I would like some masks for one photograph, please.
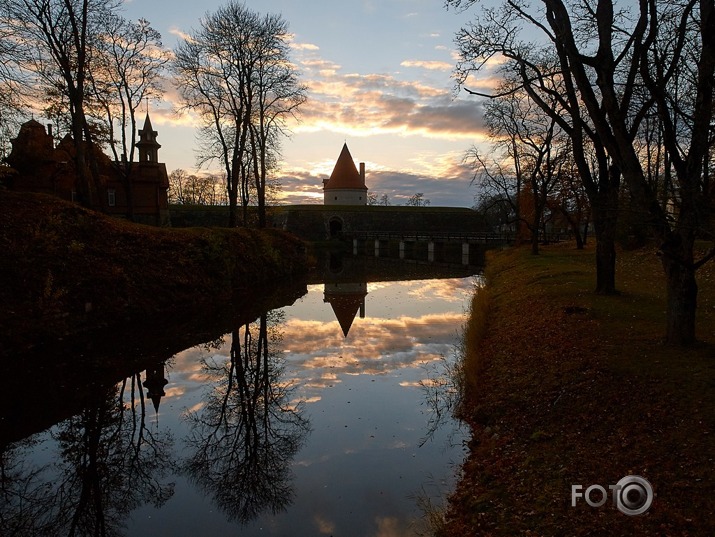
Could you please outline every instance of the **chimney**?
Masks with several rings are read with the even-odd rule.
[[[359,165],[360,171],[360,177],[363,184],[365,184],[365,163],[363,162],[362,161]]]

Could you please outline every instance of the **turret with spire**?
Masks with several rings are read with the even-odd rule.
[[[368,189],[365,182],[365,164],[360,162],[360,172],[356,167],[346,143],[343,147],[329,179],[324,181],[324,205],[367,205],[367,193]]]
[[[158,150],[161,146],[156,140],[158,133],[153,129],[148,112],[147,112],[143,128],[137,131],[140,139],[136,144],[139,151],[139,162],[144,163],[158,163]]]

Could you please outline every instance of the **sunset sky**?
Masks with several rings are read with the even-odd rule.
[[[302,106],[300,121],[291,126],[292,136],[283,142],[280,176],[283,187],[282,203],[322,203],[322,175],[330,173],[345,141],[356,163],[366,161],[368,187],[379,196],[387,194],[394,205],[401,205],[414,193],[422,192],[433,206],[472,206],[476,187],[470,186],[471,172],[462,165],[463,154],[474,143],[483,143],[481,108],[477,99],[464,93],[456,93],[452,72],[456,61],[453,39],[457,30],[471,15],[444,9],[442,0],[359,0],[355,2],[314,0],[246,0],[247,7],[260,13],[280,13],[289,24],[292,35],[292,57],[308,90],[308,101]],[[205,13],[214,11],[224,3],[219,0],[196,2],[170,0],[126,0],[126,16],[133,19],[146,17],[162,35],[165,47],[173,48],[182,33],[190,33]],[[179,168],[195,171],[195,129],[190,118],[179,118],[170,112],[176,92],[169,88],[163,102],[149,105],[154,128],[159,131],[160,157],[170,171]],[[486,89],[494,81],[485,76],[480,89]]]

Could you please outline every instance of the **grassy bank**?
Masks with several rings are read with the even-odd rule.
[[[699,273],[699,322],[697,331],[702,343],[686,350],[663,347],[665,298],[662,271],[654,251],[619,252],[617,279],[621,296],[605,297],[594,295],[593,251],[578,252],[570,247],[554,246],[533,257],[523,249],[499,252],[488,260],[487,297],[476,297],[467,334],[469,351],[465,365],[469,389],[463,413],[474,429],[470,455],[464,465],[462,480],[451,499],[444,535],[712,535],[715,530],[714,466],[715,456],[715,269],[712,262]],[[571,506],[571,485],[612,485],[630,473],[648,478],[656,493],[652,507],[642,516],[628,516],[617,510],[610,498],[602,507],[591,507],[582,499]]]
[[[175,316],[186,310],[197,312],[218,307],[231,300],[232,292],[271,285],[278,279],[286,279],[306,270],[305,248],[302,242],[282,232],[229,229],[163,229],[134,224],[99,214],[49,196],[0,191],[0,322],[0,347],[7,348],[133,320]]]

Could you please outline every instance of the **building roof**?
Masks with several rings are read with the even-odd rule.
[[[365,298],[366,294],[356,295],[350,294],[326,295],[325,302],[329,302],[339,323],[345,337],[347,336],[354,320]]]
[[[362,189],[367,190],[364,180],[360,175],[356,167],[352,157],[349,151],[346,143],[345,143],[339,156],[330,178],[324,187],[325,190],[344,189]]]

